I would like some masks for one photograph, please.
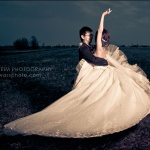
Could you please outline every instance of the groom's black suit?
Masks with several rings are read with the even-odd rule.
[[[96,57],[92,54],[91,49],[92,51],[92,47],[84,43],[79,47],[79,61],[83,58],[84,59],[88,62],[98,66],[107,66],[108,64],[107,60],[103,58]]]
[[[107,66],[108,64],[107,60],[103,58],[95,57],[92,53],[91,51],[94,49],[90,46],[84,43],[79,47],[79,61],[83,58],[84,59],[88,62],[98,66]],[[72,84],[74,84],[75,80],[75,78],[74,78],[71,83]]]

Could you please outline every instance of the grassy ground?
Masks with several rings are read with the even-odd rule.
[[[12,52],[7,52],[7,55],[3,53],[0,57],[0,68],[1,66],[0,74],[21,74],[25,75],[26,73],[27,77],[18,76],[14,77],[0,77],[0,84],[1,82],[0,91],[0,131],[2,134],[3,125],[15,119],[23,117],[41,110],[56,100],[70,91],[72,86],[71,81],[74,76],[75,72],[75,67],[78,61],[78,52],[76,48],[68,48],[66,49],[54,49],[38,51],[34,52],[32,51],[28,51],[22,53],[18,52],[16,54]],[[10,137],[1,135],[0,140],[0,149],[4,150],[15,149],[33,149],[40,150],[38,149],[51,150],[97,150],[101,149],[108,150],[126,150],[131,149],[135,150],[137,149],[146,150],[150,150],[150,114],[140,122],[140,123],[133,127],[124,131],[110,135],[108,135],[101,137],[85,139],[78,139],[56,138],[36,136],[21,136]],[[138,63],[144,70],[147,74],[149,79],[150,75],[149,71],[150,69],[149,65],[148,50],[133,50],[125,48],[124,51],[129,58],[129,63]],[[27,69],[27,67],[38,68],[38,70],[22,71],[24,70],[16,70],[18,67]],[[48,69],[41,70],[44,66]],[[32,77],[28,76],[32,74]]]

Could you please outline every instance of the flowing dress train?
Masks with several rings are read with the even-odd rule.
[[[96,66],[87,62],[83,59],[79,62],[76,68],[78,75],[71,91],[41,111],[36,113],[16,120],[9,123],[4,126],[5,128],[4,130],[6,134],[12,135],[16,133],[20,133],[24,135],[30,135],[34,134],[38,135],[56,137],[63,137],[82,138],[95,137],[122,131],[133,126],[138,123],[146,116],[150,113],[150,83],[146,76],[144,72],[139,66],[135,65],[130,65],[127,60],[127,58],[124,54],[119,48],[114,45],[110,45],[107,49],[106,59],[108,60],[109,64],[108,66]]]

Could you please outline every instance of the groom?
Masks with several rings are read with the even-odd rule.
[[[107,66],[108,64],[107,60],[103,58],[97,57],[94,56],[91,51],[93,50],[93,47],[90,45],[92,41],[93,36],[92,32],[93,32],[91,28],[87,27],[83,27],[81,28],[79,33],[82,44],[79,47],[79,62],[82,58],[84,59],[88,62],[98,66]],[[75,84],[74,83],[76,79],[76,78],[75,76],[71,83],[71,84]]]
[[[92,47],[90,44],[91,44],[93,36],[92,31],[92,29],[88,27],[82,27],[80,30],[79,35],[80,33],[80,37],[82,44],[81,46],[80,44],[79,51],[79,62],[82,58],[84,59],[88,62],[98,66],[107,66],[108,64],[107,60],[103,58],[97,57],[94,56],[91,51],[92,51],[93,48]]]

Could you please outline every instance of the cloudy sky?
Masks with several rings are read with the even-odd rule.
[[[47,45],[55,45],[59,44],[64,45],[77,45],[80,41],[78,33],[80,28],[83,26],[88,26],[92,28],[94,32],[97,30],[99,24],[99,20],[102,12],[109,8],[113,10],[111,14],[105,18],[105,27],[110,31],[111,37],[111,43],[116,44],[123,44],[127,45],[134,44],[146,44],[150,45],[150,1],[86,1],[0,1],[0,45],[12,45],[14,41],[18,38],[26,37],[26,38],[30,39],[32,35],[35,35],[41,46],[44,42],[46,46]]]

